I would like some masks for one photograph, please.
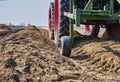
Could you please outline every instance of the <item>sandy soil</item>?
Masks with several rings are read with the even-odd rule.
[[[49,39],[48,40],[49,35],[48,31],[45,29],[38,29],[34,26],[30,26],[23,30],[16,31],[14,32],[9,29],[5,26],[1,28],[0,29],[2,31],[0,35],[0,82],[120,82],[120,43],[108,40],[106,40],[99,38],[86,37],[78,38],[75,39],[75,45],[72,52],[71,57],[69,58],[64,57],[59,54],[59,49],[55,46],[54,42]]]

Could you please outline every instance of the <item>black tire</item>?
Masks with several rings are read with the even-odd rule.
[[[88,1],[89,0],[74,0],[75,6],[77,8],[84,9],[85,6]]]
[[[54,40],[54,3],[52,3],[54,2],[50,3],[50,7],[52,16],[51,21],[52,27],[52,31],[49,32],[49,35],[50,39]]]
[[[95,37],[97,37],[99,33],[100,27],[99,25],[96,25],[92,27],[92,31],[90,35],[90,36]]]
[[[61,55],[68,57],[70,57],[72,47],[70,38],[68,37],[70,36],[64,36],[62,37],[61,38],[61,44],[60,51]]]
[[[58,33],[59,31],[58,36],[59,37],[54,37],[58,39],[56,39],[56,43],[58,44],[59,47],[60,43],[60,38],[63,36],[69,36],[69,18],[65,16],[64,17],[64,12],[69,12],[69,0],[59,0],[59,26],[58,31],[59,29]]]
[[[120,41],[120,24],[110,24],[106,25],[106,31],[108,39],[115,40],[116,41]]]

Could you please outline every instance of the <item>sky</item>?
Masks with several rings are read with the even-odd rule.
[[[9,24],[10,23],[15,24],[15,25],[23,23],[35,25],[40,26],[47,26],[48,24],[48,11],[50,2],[54,1],[52,0],[6,0],[4,1],[0,1],[0,23],[5,23]]]

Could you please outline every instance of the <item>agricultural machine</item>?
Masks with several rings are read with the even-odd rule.
[[[100,27],[104,25],[105,29],[106,27],[106,32],[109,39],[116,40],[120,40],[120,0],[54,0],[54,2],[50,3],[49,10],[49,24],[50,38],[54,40],[56,44],[60,47],[60,51],[62,55],[69,57],[71,53],[72,45],[74,45],[74,27],[80,27],[81,24],[85,25],[86,34],[91,35],[89,36],[97,37]],[[91,30],[90,25],[92,25],[92,29]]]

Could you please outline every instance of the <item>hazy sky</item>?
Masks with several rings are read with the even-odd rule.
[[[6,0],[4,1],[0,1],[0,23],[7,23],[11,22],[13,24],[21,24],[19,23],[24,22],[28,24],[40,25],[40,26],[49,24],[48,23],[48,13],[49,3],[54,0]]]

